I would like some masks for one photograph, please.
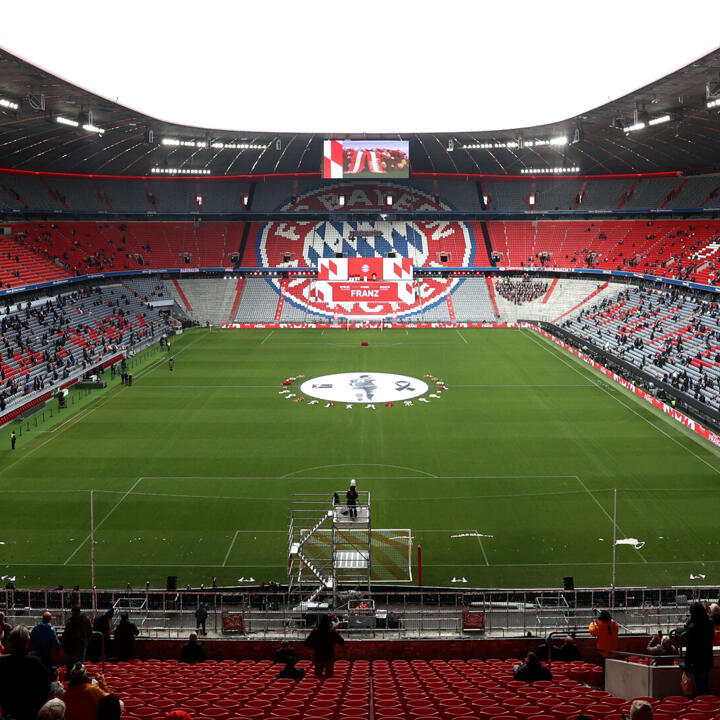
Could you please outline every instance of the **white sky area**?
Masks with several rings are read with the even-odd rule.
[[[597,3],[560,0],[547,2],[427,0],[304,0],[243,0],[86,2],[82,0],[4,2],[0,11],[0,46],[75,84],[158,119],[181,124],[234,131],[313,132],[326,134],[448,132],[518,128],[570,118],[654,81],[715,49],[720,43],[720,1],[608,1]]]

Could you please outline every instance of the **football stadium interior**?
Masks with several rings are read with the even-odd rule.
[[[506,130],[384,136],[222,131],[163,122],[83,89],[0,49],[0,486],[4,507],[0,544],[2,643],[13,656],[10,626],[34,626],[48,610],[65,644],[51,655],[69,689],[100,670],[131,720],[160,720],[173,709],[216,720],[463,720],[623,720],[720,719],[720,671],[698,661],[697,633],[707,618],[720,652],[720,159],[720,50],[586,114],[547,125]],[[334,677],[319,679],[323,661],[302,642],[323,615],[347,642],[337,653]],[[80,655],[68,642],[74,604],[94,622]],[[541,644],[552,678],[537,674],[529,685],[515,668]],[[178,663],[190,631],[206,632],[199,665]],[[281,641],[295,642],[297,655],[284,678],[272,661]],[[119,641],[129,622],[140,630],[134,644]],[[0,666],[0,705],[12,707]],[[700,602],[705,620],[685,625]]]

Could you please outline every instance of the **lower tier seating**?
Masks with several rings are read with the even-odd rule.
[[[107,686],[125,702],[124,717],[130,720],[161,720],[172,710],[185,710],[195,719],[299,720],[309,718],[320,720],[404,720],[472,718],[478,720],[575,720],[581,713],[594,720],[621,720],[632,703],[592,687],[601,683],[602,669],[584,662],[552,663],[553,680],[529,684],[513,680],[513,666],[518,660],[487,660],[335,661],[335,675],[329,679],[315,678],[310,661],[300,661],[297,666],[306,670],[303,680],[277,679],[280,666],[267,661],[221,661],[188,665],[170,660],[105,664]],[[644,698],[654,706],[655,720],[715,720],[720,717],[720,698],[705,696],[691,700],[677,696],[660,699]],[[91,674],[101,671],[99,665],[87,664]]]

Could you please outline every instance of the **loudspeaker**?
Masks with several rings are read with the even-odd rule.
[[[563,578],[563,582],[564,590],[568,591],[572,591],[575,589],[574,584],[574,576],[568,576]]]
[[[167,578],[166,589],[169,593],[177,590],[177,576],[168,575]]]
[[[396,258],[397,256],[396,252],[388,252],[387,254],[387,258],[393,259],[391,258]]]
[[[335,255],[336,258],[343,258],[343,253],[341,252],[336,252]]]

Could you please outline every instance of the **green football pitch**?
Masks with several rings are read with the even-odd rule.
[[[231,584],[243,579],[286,581],[289,506],[294,493],[333,493],[357,478],[359,489],[371,491],[373,528],[411,529],[414,546],[423,545],[423,584],[450,585],[453,578],[466,578],[467,586],[524,588],[561,585],[563,576],[573,575],[577,586],[608,586],[611,578],[613,488],[617,488],[618,538],[637,538],[644,546],[617,546],[617,585],[688,584],[692,573],[706,575],[706,583],[719,584],[720,457],[712,447],[530,330],[312,330],[192,331],[174,340],[174,372],[158,350],[137,366],[132,388],[113,383],[102,394],[80,397],[51,422],[27,421],[16,450],[9,450],[9,426],[0,459],[3,518],[0,527],[0,568],[21,587],[90,586],[90,489],[94,490],[96,569],[98,587],[164,586],[166,575],[177,575],[179,584]],[[286,377],[368,371],[439,377],[450,388],[428,402],[395,403],[392,407],[298,402],[281,394]]]

